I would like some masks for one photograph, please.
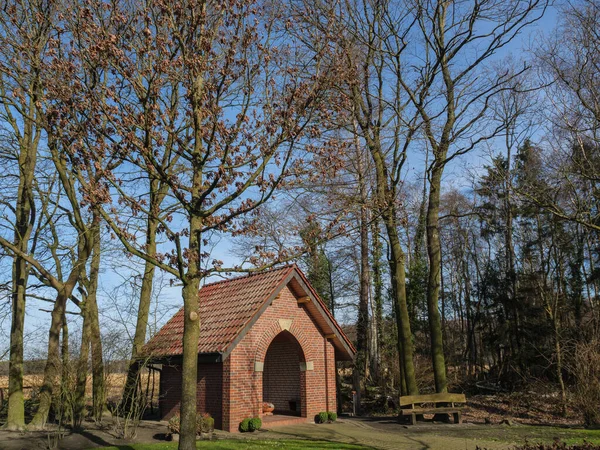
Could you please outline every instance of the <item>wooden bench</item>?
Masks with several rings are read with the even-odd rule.
[[[452,414],[454,418],[454,423],[462,423],[461,412],[462,408],[466,402],[466,398],[464,394],[457,394],[444,393],[440,394],[414,395],[400,397],[400,417],[406,417],[410,416],[410,423],[415,426],[417,415],[430,414]]]

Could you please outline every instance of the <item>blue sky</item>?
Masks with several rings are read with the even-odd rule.
[[[138,261],[128,260],[117,251],[110,261],[105,260],[100,279],[99,302],[103,332],[107,337],[105,344],[109,347],[120,347],[117,336],[125,338],[133,333],[131,319],[134,312],[134,291],[128,288],[126,281],[134,271],[131,266],[141,267]],[[39,311],[40,308],[48,310],[50,304],[30,299],[27,309],[25,345],[27,358],[43,357],[46,350],[48,335],[49,313]],[[463,189],[470,189],[471,173],[479,173],[489,160],[490,154],[494,152],[494,141],[487,146],[480,148],[452,162],[445,172],[444,183]],[[559,14],[553,6],[546,13],[545,17],[496,55],[496,60],[511,56],[515,59],[527,58],[527,53],[530,48],[552,32]],[[161,311],[155,315],[157,327],[165,322],[175,310],[181,306],[181,287],[169,285],[169,276],[161,276],[160,292],[156,297],[153,311]],[[213,250],[212,257],[224,261],[226,267],[239,263],[239,258],[232,253],[232,241],[224,237]],[[414,152],[410,155],[404,179],[414,181],[421,179],[423,174],[424,154],[420,152]],[[80,325],[80,317],[69,316],[73,348],[77,348],[78,332]],[[2,330],[0,337],[0,354],[8,347],[9,321],[1,322]],[[119,303],[123,304],[123,312],[114,306],[114,296],[119,297]],[[110,349],[120,357],[130,349]],[[69,310],[75,311],[76,307],[69,305]],[[119,290],[114,291],[121,285],[125,285]],[[50,290],[48,295],[54,295]]]

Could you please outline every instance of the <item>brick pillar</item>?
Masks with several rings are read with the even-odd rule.
[[[301,417],[308,417],[308,407],[307,403],[308,395],[307,397],[306,375],[306,371],[300,371],[300,390],[301,412]]]
[[[222,368],[223,372],[222,377],[223,377],[222,386],[222,429],[226,431],[231,431],[231,422],[230,399],[230,387],[231,383],[230,362],[230,358],[227,358],[222,364]]]
[[[335,412],[337,409],[336,386],[336,372],[335,349],[331,341],[326,340],[325,349],[326,362],[325,366],[326,370],[326,384],[328,392],[327,405],[327,410]]]

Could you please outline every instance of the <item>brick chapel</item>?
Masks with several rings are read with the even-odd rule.
[[[210,413],[214,418],[216,427],[228,431],[237,431],[240,421],[247,417],[263,416],[263,402],[269,402],[275,407],[274,415],[262,419],[271,425],[286,424],[297,421],[312,421],[319,411],[336,411],[336,361],[351,361],[355,353],[354,347],[298,267],[293,265],[205,285],[199,292],[201,331],[198,347],[197,411]],[[183,324],[183,309],[180,309],[144,347],[144,354],[149,355],[151,364],[161,364],[159,405],[161,418],[168,419],[179,411],[181,392],[181,368]]]

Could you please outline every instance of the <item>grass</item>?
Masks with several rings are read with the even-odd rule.
[[[600,429],[571,429],[567,435],[560,440],[570,445],[583,443],[584,441],[592,444],[600,446]]]
[[[281,449],[292,450],[316,449],[333,450],[366,450],[370,448],[357,445],[325,441],[288,439],[266,440],[253,440],[232,439],[230,440],[206,441],[197,441],[196,445],[196,449],[235,450]],[[137,444],[107,447],[101,448],[104,450],[176,450],[178,444],[174,442],[172,443],[146,444]]]
[[[585,441],[596,445],[600,445],[600,429],[566,428],[552,426],[530,425],[502,426],[493,426],[480,425],[472,428],[448,427],[443,429],[444,436],[448,437],[472,440],[476,439],[480,439],[497,442],[518,443],[522,444],[527,441],[531,443],[550,443],[556,440],[569,444],[580,444]],[[441,433],[431,427],[427,432],[432,435]]]

